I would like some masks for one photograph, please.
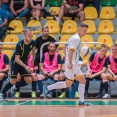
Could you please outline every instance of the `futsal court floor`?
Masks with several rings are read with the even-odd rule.
[[[0,102],[0,117],[117,117],[117,99],[103,99],[105,100],[99,99],[90,99],[86,101],[93,103],[93,106],[78,106],[78,99],[29,99],[23,98],[25,99],[8,99],[8,101]]]

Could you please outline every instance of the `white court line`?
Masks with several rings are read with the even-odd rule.
[[[15,105],[20,105],[24,104],[28,102],[29,102],[31,101],[27,101],[23,102]]]

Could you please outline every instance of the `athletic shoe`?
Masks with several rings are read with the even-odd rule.
[[[89,98],[89,94],[85,94],[85,98]]]
[[[34,90],[31,94],[32,99],[33,98],[36,98],[36,92]]]
[[[100,94],[98,94],[97,98],[102,98],[102,95]]]
[[[79,101],[79,105],[82,106],[80,105],[85,106],[92,106],[92,104],[88,102],[83,101],[85,102],[83,102]]]
[[[109,98],[110,98],[110,95],[109,94],[105,94],[102,98],[106,98],[104,99]]]
[[[53,16],[53,20],[56,20],[60,25],[60,21],[54,14]]]
[[[75,94],[74,98],[79,98],[79,93],[77,92],[75,92]]]
[[[12,98],[15,98],[16,89],[15,84],[12,88],[11,86],[11,94]]]
[[[46,98],[51,99],[52,97],[52,93],[48,93],[50,94],[47,94]]]
[[[40,98],[44,98],[44,96],[43,92],[42,92],[39,97]]]
[[[20,20],[20,17],[16,17],[15,20]]]
[[[7,101],[6,96],[4,94],[0,93],[0,101]]]
[[[48,87],[49,86],[44,86],[44,97],[46,98],[49,92]]]
[[[65,92],[61,92],[63,93],[59,96],[57,97],[60,98],[63,99],[61,98],[66,98],[66,93]]]
[[[14,97],[17,98],[21,97],[20,96],[20,92],[16,92]]]

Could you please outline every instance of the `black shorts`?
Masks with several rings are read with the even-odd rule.
[[[27,72],[25,68],[19,65],[14,63],[14,64],[11,65],[11,78],[17,79],[17,75],[18,73],[22,76],[20,77],[23,77],[31,76],[31,74]]]
[[[41,73],[45,78],[53,78],[55,76],[53,75],[60,74],[60,72],[56,72],[51,76],[53,77],[49,77],[47,74]]]

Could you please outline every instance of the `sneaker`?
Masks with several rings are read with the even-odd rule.
[[[49,92],[48,88],[47,87],[49,86],[44,86],[44,97],[46,98]]]
[[[11,86],[11,94],[12,98],[15,98],[16,89],[17,89],[15,86],[15,84],[12,88]]]
[[[85,98],[89,98],[89,94],[85,94]]]
[[[15,94],[15,98],[19,98],[20,96],[20,92],[16,92]]]
[[[16,17],[15,20],[20,20],[20,18],[18,17]]]
[[[60,98],[63,99],[61,98],[66,98],[66,93],[65,92],[61,92],[63,93],[59,96],[57,97]]]
[[[54,14],[53,16],[53,20],[56,20],[60,25],[60,21]]]
[[[50,94],[47,94],[46,98],[51,99],[52,97],[52,93],[48,93]]]
[[[75,92],[75,94],[74,98],[79,98],[79,93],[77,92]]]
[[[79,101],[79,105],[82,106],[80,105],[87,106],[92,106],[92,104],[88,102],[83,101],[85,102],[83,102]]]
[[[44,98],[44,96],[43,92],[42,92],[39,97],[40,98]]]
[[[7,101],[6,96],[4,94],[0,93],[0,101]]]
[[[105,94],[102,98],[110,98],[110,95],[109,94]]]
[[[102,98],[102,95],[100,94],[98,94],[97,98]]]
[[[33,98],[36,98],[36,92],[34,90],[31,94],[32,99]]]

